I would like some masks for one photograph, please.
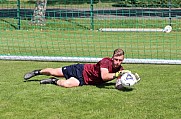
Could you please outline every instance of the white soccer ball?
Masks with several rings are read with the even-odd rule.
[[[167,25],[163,30],[164,33],[170,33],[172,31],[172,27],[169,25]]]
[[[131,88],[138,82],[135,76],[135,75],[130,72],[124,74],[119,78],[117,79],[116,84],[116,88],[118,89],[122,89],[123,87],[130,88]]]

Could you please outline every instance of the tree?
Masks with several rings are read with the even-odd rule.
[[[45,16],[46,10],[47,0],[36,0],[36,3],[33,15],[32,22],[33,24],[40,25],[45,25]]]

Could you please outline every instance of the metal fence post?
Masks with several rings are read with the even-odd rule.
[[[91,0],[90,3],[91,5],[90,6],[91,12],[90,10],[91,20],[91,30],[94,30],[94,15],[93,11],[94,13],[93,8],[93,1],[95,0]]]
[[[20,22],[21,24],[20,17],[20,0],[17,0],[17,13],[18,25],[17,23],[18,27],[17,29],[20,30]]]
[[[172,18],[171,13],[171,0],[168,1],[169,11],[169,24],[171,27],[172,23],[171,25],[171,18],[172,20],[171,16]]]

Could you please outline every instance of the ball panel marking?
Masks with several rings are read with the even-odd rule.
[[[126,73],[121,76],[121,78],[118,78],[116,82],[116,87],[119,87],[119,85],[123,85],[122,86],[127,88],[131,88],[135,85],[137,81],[135,76],[133,75],[135,74],[133,74],[129,72],[130,73]]]

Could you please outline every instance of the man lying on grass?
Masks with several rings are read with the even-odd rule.
[[[106,82],[110,81],[123,75],[125,73],[130,72],[132,71],[126,70],[125,71],[121,65],[124,59],[124,51],[121,49],[119,48],[114,50],[112,58],[107,57],[105,58],[104,58],[95,64],[75,64],[58,68],[47,68],[39,70],[35,70],[24,75],[24,79],[27,80],[33,77],[39,75],[41,75],[54,76],[47,79],[44,79],[40,81],[40,84],[54,84],[59,86],[68,88],[73,87],[87,85],[97,85],[102,84]],[[56,77],[63,77],[67,80],[61,80]],[[139,78],[139,76],[136,77]]]

